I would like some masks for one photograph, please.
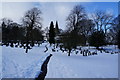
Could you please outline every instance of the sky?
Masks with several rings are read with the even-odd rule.
[[[53,21],[55,25],[56,20],[57,22],[58,20],[58,24],[60,28],[65,29],[66,21],[65,21],[67,16],[68,16],[70,12],[74,6],[79,4],[83,6],[83,8],[84,6],[87,14],[88,12],[88,15],[92,14],[94,11],[99,10],[103,10],[109,12],[110,12],[116,16],[118,15],[118,2],[9,2],[5,1],[7,2],[2,2],[2,6],[0,6],[0,11],[2,14],[0,17],[0,19],[5,17],[8,18],[12,19],[15,22],[20,23],[22,22],[22,18],[27,10],[32,9],[30,8],[36,7],[40,8],[41,12],[42,10],[42,15],[41,15],[43,19],[42,24],[43,22],[43,28],[48,27],[49,27],[51,21]]]
[[[120,0],[1,0],[1,2],[118,2]]]

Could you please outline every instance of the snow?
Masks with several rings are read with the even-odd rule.
[[[53,57],[52,57],[48,67],[48,75],[45,77],[50,78],[117,78],[118,71],[117,58],[117,54],[113,55],[109,54],[100,54],[96,56],[82,57],[84,56],[78,55],[72,55],[69,57],[64,54],[54,53]]]
[[[3,68],[2,69],[2,77],[5,78],[33,78],[37,76],[39,74],[41,67],[42,64],[48,54],[43,53],[44,49],[44,47],[43,46],[39,47],[35,47],[31,50],[30,50],[28,54],[26,54],[24,49],[7,47],[3,46],[2,48],[3,48],[2,64]]]
[[[59,50],[58,52],[52,52],[53,47],[51,47],[46,43],[44,43],[39,47],[36,46],[31,49],[28,54],[26,54],[24,49],[20,48],[14,48],[3,46],[2,47],[2,68],[2,77],[5,78],[35,78],[40,72],[41,66],[43,62],[49,54],[53,54],[48,64],[48,72],[46,76],[46,78],[117,78],[118,76],[118,54],[101,53],[98,50],[98,55],[87,56],[83,56],[80,54],[75,54],[74,50],[71,55],[72,56],[67,56],[67,54],[65,51],[64,53]],[[106,46],[105,48],[110,51],[116,51],[119,49],[117,49],[113,46]],[[46,48],[45,47],[46,44],[48,48],[48,50],[45,54],[44,52]],[[83,47],[83,49],[89,48],[87,47]],[[93,49],[91,49],[91,51],[96,51]],[[57,49],[59,49],[58,47]]]

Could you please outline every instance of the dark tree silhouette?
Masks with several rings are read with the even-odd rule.
[[[57,48],[59,44],[59,39],[60,31],[57,20],[56,22],[55,29],[55,38],[56,48]]]
[[[7,45],[9,43],[10,39],[12,36],[10,36],[11,23],[14,22],[10,19],[4,18],[2,20],[2,25],[1,23],[2,27],[2,42],[6,44]]]
[[[52,20],[50,24],[49,35],[49,41],[50,45],[53,44],[55,44],[55,31],[53,22]]]
[[[80,35],[79,33],[79,35],[74,32],[75,31],[70,32],[66,31],[67,32],[62,33],[60,37],[60,42],[62,43],[63,47],[65,50],[66,51],[68,51],[68,56],[70,56],[70,54],[72,50],[72,49],[76,49],[77,47],[77,45],[83,45],[85,42],[84,38],[86,37],[84,35]]]
[[[74,31],[72,32],[76,32],[74,33],[78,35],[83,35],[87,38],[84,38],[85,40],[86,41],[90,33],[91,34],[94,30],[94,26],[95,28],[93,21],[87,17],[87,15],[85,11],[85,8],[84,7],[80,5],[76,5],[72,10],[71,12],[68,16],[66,20],[67,22],[67,27],[69,32]]]
[[[119,29],[118,36],[117,40],[118,42],[118,47],[120,50],[120,31]]]
[[[81,26],[80,27],[81,21],[82,20],[87,18],[84,7],[80,5],[76,5],[72,10],[68,16],[66,20],[67,22],[67,26],[70,32],[71,31],[75,29],[77,30],[77,32],[80,30]],[[79,28],[79,29],[78,30],[78,28]]]
[[[39,47],[40,42],[43,41],[44,36],[41,34],[44,32],[36,28],[34,29],[33,30],[33,39],[38,45]]]
[[[5,22],[2,22],[2,42],[6,44],[5,40],[6,42],[7,40],[7,36],[6,32],[7,34],[6,26]]]
[[[98,47],[105,45],[106,44],[105,35],[103,31],[97,31],[95,32],[91,35],[89,39],[89,43],[91,46],[95,46],[97,50],[98,49],[100,48]]]
[[[109,28],[110,30],[110,28],[113,23],[112,22],[114,18],[113,15],[104,11],[96,10],[96,12],[94,12],[94,14],[92,16],[94,22],[96,26],[97,31],[104,31],[105,35],[107,32]]]
[[[26,31],[27,29],[26,34],[26,54],[28,51],[29,46],[27,45],[31,44],[29,45],[34,46],[33,34],[33,30],[36,26],[36,28],[41,28],[42,26],[41,19],[42,21],[41,15],[42,13],[40,9],[36,8],[32,8],[32,9],[27,11],[23,19],[23,23],[26,28],[27,28]]]
[[[19,24],[12,21],[8,19],[4,18],[2,21],[1,28],[2,26],[2,41],[3,45],[9,46],[9,44],[10,42],[10,46],[13,47],[14,42],[16,44],[17,42],[19,46],[19,42],[20,42],[24,41],[25,29],[23,26],[22,28],[20,24],[19,26]]]
[[[109,41],[109,43],[114,44],[118,43],[117,42],[117,36],[120,29],[120,15],[119,15],[115,18],[114,19],[112,23],[110,30],[109,28],[109,33],[108,31],[106,38],[107,36],[107,41]]]
[[[58,25],[58,22],[56,20],[55,30],[55,34],[56,36],[61,33],[60,32]]]
[[[85,45],[86,43],[86,37],[85,39],[86,34],[88,34],[88,32],[93,28],[87,28],[92,26],[90,25],[88,25],[84,22],[88,22],[86,23],[91,24],[92,21],[88,20],[87,17],[85,10],[85,8],[84,7],[80,5],[76,5],[71,11],[66,20],[67,22],[67,27],[66,25],[67,29],[65,33],[65,34],[62,35],[62,40],[61,38],[63,45],[63,47],[66,49],[68,49],[68,55],[69,57],[72,49],[76,49],[78,45]],[[87,33],[85,33],[86,31]]]

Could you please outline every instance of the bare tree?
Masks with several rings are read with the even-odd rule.
[[[1,19],[1,22],[5,24],[7,28],[8,27],[9,27],[12,22],[13,24],[13,20],[12,20],[8,18],[5,18]]]
[[[89,33],[91,29],[92,31],[93,23],[92,25],[92,20],[90,20],[87,16],[86,11],[85,13],[85,9],[84,7],[80,5],[76,5],[71,11],[66,20],[66,25],[67,23],[66,28],[67,26],[67,31],[66,33],[62,35],[63,46],[66,50],[66,47],[68,51],[68,55],[69,57],[72,49],[76,49],[78,45],[85,45],[86,43],[86,37]]]
[[[109,30],[107,34],[109,34],[107,36],[110,43],[115,43],[113,44],[117,43],[117,36],[120,29],[120,22],[119,24],[120,20],[120,15],[117,16],[119,17],[114,18],[113,22],[112,23],[114,24],[112,24],[110,29]]]
[[[68,16],[66,20],[67,22],[67,26],[69,29],[71,31],[80,27],[79,25],[81,20],[86,19],[87,16],[86,15],[84,7],[80,5],[76,5]]]
[[[35,28],[41,29],[42,25],[41,21],[42,21],[41,15],[42,13],[40,9],[36,8],[32,8],[32,9],[27,11],[23,18],[23,23],[26,28],[27,28],[26,33],[26,54],[28,51],[29,45],[28,47],[29,43],[29,40],[31,40],[32,44],[33,47],[34,45],[34,43],[32,39],[33,39],[32,36],[33,38],[32,30]]]
[[[88,18],[87,13],[86,15],[85,8],[84,7],[80,5],[76,5],[68,16],[66,20],[67,22],[67,26],[69,30],[70,31],[75,30],[75,31],[79,33],[77,34],[81,34],[87,37],[88,34],[93,30],[94,30],[94,24],[92,20]]]
[[[87,39],[88,37],[88,36],[92,34],[94,32],[95,28],[95,23],[94,25],[93,20],[89,19],[85,19],[81,20],[81,21],[79,25],[80,26],[82,27],[80,28],[79,29],[79,34],[83,34]]]
[[[88,37],[94,30],[94,24],[92,20],[88,18],[87,13],[86,15],[85,8],[84,7],[80,5],[76,5],[68,16],[66,20],[67,22],[67,27],[69,32],[73,32],[73,30],[76,34],[74,35],[79,35],[77,36],[81,35],[85,36],[85,41],[89,40],[88,39]]]
[[[96,26],[97,31],[102,31],[100,30],[104,31],[105,35],[106,34],[108,29],[110,29],[112,23],[113,17],[114,16],[110,13],[108,13],[104,11],[96,11],[93,15],[92,13],[92,17],[94,22]]]

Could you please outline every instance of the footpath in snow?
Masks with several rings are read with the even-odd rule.
[[[24,49],[7,47],[5,46],[2,47],[2,67],[3,65],[2,70],[2,77],[5,78],[33,78],[37,77],[40,72],[42,63],[43,63],[46,58],[49,54],[50,53],[44,53],[45,48],[43,43],[43,46],[39,47],[36,47],[38,46],[31,48],[33,49],[28,51],[30,52],[26,54]]]
[[[118,54],[116,54],[102,53],[98,52],[98,55],[86,56],[86,57],[79,54],[71,53],[71,56],[67,56],[67,53],[63,53],[59,50],[58,52],[52,52],[52,48],[50,48],[48,44],[47,48],[48,46],[48,50],[46,53],[44,52],[46,48],[45,47],[46,43],[44,43],[39,47],[36,46],[31,49],[28,54],[25,54],[25,50],[20,48],[14,48],[3,46],[2,53],[2,77],[5,78],[34,78],[38,76],[40,72],[41,66],[43,62],[46,58],[48,55],[52,53],[53,55],[50,60],[48,64],[48,71],[46,77],[47,78],[117,78],[118,76]]]

